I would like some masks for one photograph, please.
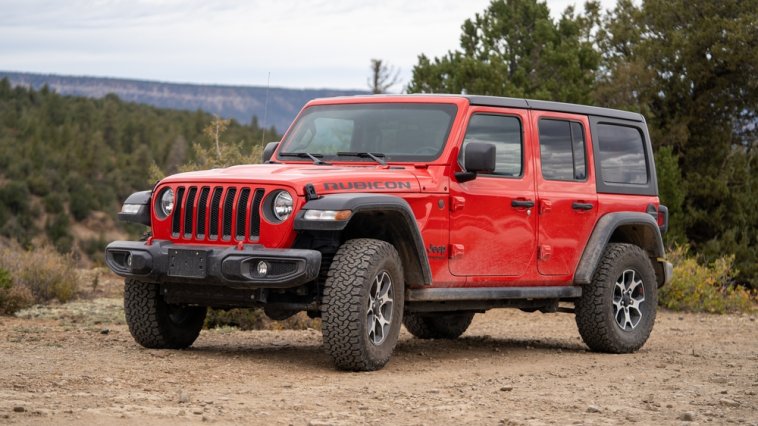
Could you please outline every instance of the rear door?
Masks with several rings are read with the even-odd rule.
[[[571,276],[593,229],[598,209],[595,182],[592,169],[592,150],[588,148],[590,143],[589,124],[587,116],[539,111],[531,111],[532,125],[536,135],[534,150],[538,199],[537,211],[538,217],[538,257],[537,268],[540,274],[551,276],[562,275]]]
[[[463,164],[463,147],[470,142],[486,142],[496,145],[496,168],[493,174],[479,174],[476,179],[461,184],[451,179],[450,190],[450,273],[459,276],[520,276],[534,271],[529,269],[532,265],[536,250],[536,214],[532,213],[536,197],[532,163],[529,159],[529,147],[525,129],[529,128],[529,115],[527,110],[481,107],[472,107],[458,163]]]

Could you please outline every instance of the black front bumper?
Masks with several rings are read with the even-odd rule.
[[[150,243],[130,241],[115,241],[106,247],[105,257],[107,266],[118,275],[146,282],[159,283],[215,284],[237,289],[264,288],[287,288],[296,287],[317,279],[321,262],[321,253],[315,250],[299,249],[271,249],[258,245],[247,245],[226,247],[176,244],[163,240],[154,240]]]

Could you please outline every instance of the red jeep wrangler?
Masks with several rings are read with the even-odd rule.
[[[106,248],[107,265],[125,278],[125,309],[128,326],[137,343],[150,348],[183,348],[192,345],[201,330],[207,308],[262,308],[270,318],[281,320],[301,311],[322,319],[324,347],[340,369],[373,371],[386,365],[396,344],[401,323],[417,338],[455,338],[465,332],[475,313],[504,306],[546,312],[575,312],[579,332],[591,350],[615,353],[634,352],[647,341],[655,320],[658,288],[672,278],[672,265],[664,260],[662,236],[668,225],[667,209],[659,203],[652,149],[644,119],[640,114],[594,107],[533,100],[477,96],[404,95],[321,99],[308,102],[280,143],[267,144],[261,164],[173,175],[159,182],[153,190],[133,194],[126,201],[118,218],[152,227],[152,235],[144,241],[115,241]]]

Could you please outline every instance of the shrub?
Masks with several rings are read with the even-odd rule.
[[[61,255],[51,247],[38,248],[32,251],[25,251],[16,247],[0,249],[0,267],[10,272],[14,284],[28,290],[33,297],[34,303],[44,303],[55,299],[62,303],[70,300],[76,295],[77,287],[77,279],[72,261],[69,257]]]
[[[233,309],[227,310],[209,309],[205,324],[205,328],[215,328],[227,326],[235,327],[244,330],[275,330],[292,329],[301,330],[311,328],[320,329],[320,320],[316,319],[310,319],[302,312],[282,321],[275,321],[268,318],[265,314],[262,309]]]
[[[29,289],[15,284],[10,272],[6,269],[0,268],[0,314],[12,314],[17,311],[28,307],[33,304],[33,296]]]
[[[722,257],[708,265],[700,265],[695,257],[690,256],[686,248],[679,247],[668,254],[674,265],[674,276],[671,283],[661,288],[659,297],[661,305],[669,309],[696,312],[724,313],[731,312],[749,312],[753,310],[755,305],[755,295],[748,290],[734,283],[733,278],[738,272],[733,268],[734,255]]]
[[[81,240],[80,243],[80,247],[85,254],[97,265],[105,265],[104,252],[108,242],[104,234],[100,234],[98,237],[89,239]]]

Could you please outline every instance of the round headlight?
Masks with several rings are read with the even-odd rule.
[[[284,191],[280,191],[275,197],[272,206],[272,211],[275,217],[280,221],[284,221],[289,217],[293,210],[293,201],[292,197],[288,192]]]
[[[163,217],[168,217],[171,213],[173,211],[175,199],[174,196],[174,192],[170,189],[166,189],[163,193],[160,199],[159,208],[160,208],[160,212]]]

